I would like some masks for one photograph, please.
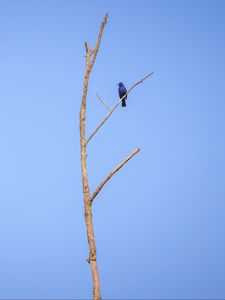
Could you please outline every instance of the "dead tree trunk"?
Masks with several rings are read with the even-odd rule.
[[[93,137],[106,121],[112,114],[122,101],[133,88],[150,76],[153,72],[149,74],[142,79],[135,83],[108,114],[105,118],[100,124],[93,132],[90,137],[86,139],[85,131],[86,119],[86,107],[89,78],[91,71],[98,53],[103,31],[107,21],[108,15],[106,13],[102,22],[99,33],[98,39],[95,46],[94,50],[90,49],[88,42],[85,42],[86,54],[85,56],[86,60],[86,66],[85,70],[83,91],[81,104],[80,111],[80,138],[81,160],[82,182],[83,187],[84,203],[85,218],[87,234],[89,249],[89,256],[87,260],[90,265],[92,274],[93,288],[93,298],[97,300],[101,299],[100,284],[97,263],[96,249],[94,233],[92,215],[92,204],[94,199],[109,179],[125,164],[136,154],[141,150],[137,149],[134,151],[127,157],[112,171],[109,174],[96,189],[92,195],[90,195],[89,185],[88,178],[86,157],[87,159],[87,144]]]

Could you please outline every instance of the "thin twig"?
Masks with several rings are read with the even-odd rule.
[[[124,98],[131,92],[131,90],[135,88],[138,84],[143,83],[143,81],[147,79],[147,78],[153,74],[153,72],[150,73],[145,76],[145,77],[138,81],[133,85],[131,87],[127,92],[114,107],[110,112],[104,119],[100,124],[93,132],[86,141],[86,145],[98,131],[103,125],[106,121],[112,114],[116,109]]]
[[[96,93],[97,98],[98,98],[105,107],[110,111],[111,111],[110,107],[106,104],[106,102],[102,99],[98,93]]]
[[[116,172],[120,170],[120,168],[122,168],[124,164],[125,164],[136,154],[140,151],[140,148],[138,148],[134,151],[121,162],[114,170],[110,172],[106,178],[104,179],[96,189],[94,193],[91,195],[90,200],[91,205],[94,199],[98,194],[103,187],[106,183]]]

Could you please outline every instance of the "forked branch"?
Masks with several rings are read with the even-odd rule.
[[[139,84],[144,82],[143,81],[147,79],[147,78],[153,74],[153,72],[152,72],[148,74],[143,78],[141,79],[131,86],[131,87],[127,92],[114,107],[108,114],[95,130],[93,132],[86,141],[86,145],[98,131],[103,125],[116,109],[124,98]]]
[[[108,175],[101,183],[97,188],[93,194],[91,195],[90,200],[91,205],[94,199],[98,194],[103,187],[111,177],[125,165],[132,157],[140,151],[140,149],[139,148],[134,151],[121,162],[115,169],[108,174]]]

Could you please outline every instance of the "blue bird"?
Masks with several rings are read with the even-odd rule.
[[[120,99],[127,93],[127,89],[126,88],[122,82],[118,83],[118,91]],[[122,101],[122,107],[126,107],[126,101],[125,101],[127,98],[127,96],[123,98]]]

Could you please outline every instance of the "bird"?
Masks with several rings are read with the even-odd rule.
[[[118,91],[120,99],[127,93],[127,90],[123,83],[124,82],[119,82],[118,84],[119,88],[118,86]],[[126,107],[126,101],[125,101],[127,98],[127,94],[122,100],[122,107]]]

